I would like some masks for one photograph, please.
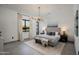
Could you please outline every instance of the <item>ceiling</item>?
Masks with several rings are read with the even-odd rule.
[[[38,15],[38,8],[40,5],[40,14],[42,15],[46,15],[51,14],[51,12],[56,10],[57,9],[61,9],[59,10],[63,9],[62,10],[69,8],[70,8],[74,5],[70,4],[2,4],[1,6],[0,4],[1,7],[5,7],[13,10],[19,12],[17,13],[21,13],[27,15],[31,15],[35,16]],[[63,8],[64,7],[66,8]]]

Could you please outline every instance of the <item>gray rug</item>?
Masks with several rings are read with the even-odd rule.
[[[61,55],[62,52],[65,45],[65,43],[60,42],[54,47],[49,46],[45,47],[40,44],[34,42],[36,41],[33,40],[29,40],[31,41],[23,42],[26,44],[36,50],[42,54],[47,55]]]

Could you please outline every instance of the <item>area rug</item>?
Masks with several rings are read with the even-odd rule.
[[[42,54],[47,55],[61,55],[62,52],[65,45],[65,43],[60,42],[55,46],[53,47],[49,46],[45,47],[40,44],[34,42],[36,41],[33,40],[29,40],[31,41],[23,42],[32,48],[36,50]]]

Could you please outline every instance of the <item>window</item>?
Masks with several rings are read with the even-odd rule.
[[[29,32],[30,26],[30,20],[23,19],[23,23],[22,21],[23,25],[23,29],[22,27],[23,31],[24,32]]]

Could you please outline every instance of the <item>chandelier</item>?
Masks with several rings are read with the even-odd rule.
[[[29,16],[30,19],[33,19],[39,21],[43,18],[40,16],[40,7],[38,7],[38,16]]]

